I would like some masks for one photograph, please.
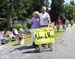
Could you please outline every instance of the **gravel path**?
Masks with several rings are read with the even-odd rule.
[[[75,25],[74,23],[73,27],[71,27],[67,28],[67,29],[64,34],[62,38],[63,39],[61,39],[57,41],[56,42],[53,46],[54,50],[52,52],[46,51],[45,51],[41,53],[38,53],[37,50],[36,52],[34,48],[31,48],[31,46],[27,47],[23,46],[12,46],[4,45],[0,46],[0,59],[75,59],[75,46],[74,48],[75,42]]]

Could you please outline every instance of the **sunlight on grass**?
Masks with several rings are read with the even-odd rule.
[[[14,46],[12,45],[17,45],[18,44],[17,41],[11,42],[13,41],[9,41],[8,44],[9,45]]]
[[[25,39],[25,45],[29,45],[32,44],[32,39]]]
[[[61,39],[64,32],[56,32],[55,35],[56,40],[57,40]]]

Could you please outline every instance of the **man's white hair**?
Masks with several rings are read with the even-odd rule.
[[[44,6],[41,7],[46,11],[46,7]]]

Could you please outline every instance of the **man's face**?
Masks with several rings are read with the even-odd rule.
[[[41,12],[42,10],[42,14],[43,13],[46,11],[42,6]]]

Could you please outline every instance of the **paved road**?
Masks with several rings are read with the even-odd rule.
[[[53,45],[54,49],[52,52],[46,51],[42,52],[44,53],[39,53],[35,51],[34,50],[34,49],[30,47],[18,46],[10,46],[6,45],[0,46],[0,59],[75,59],[75,46],[74,48],[75,42],[75,23],[73,27],[71,27],[67,28],[67,29],[64,34],[62,38],[63,39],[61,39],[57,41],[55,41],[57,42]],[[27,49],[30,48],[32,49]]]

